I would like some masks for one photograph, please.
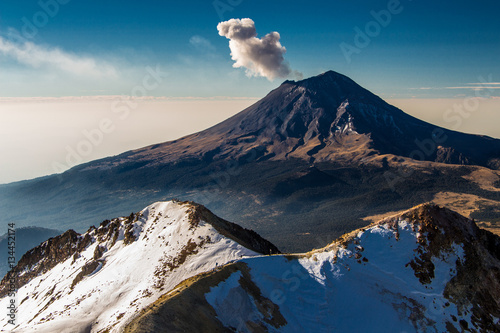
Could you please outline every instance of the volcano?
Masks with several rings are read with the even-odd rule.
[[[223,159],[242,160],[250,159],[263,160],[282,160],[296,158],[305,160],[310,163],[343,160],[351,163],[374,154],[390,154],[421,160],[455,164],[466,164],[486,166],[492,168],[500,168],[500,140],[484,136],[465,134],[445,129],[417,119],[390,105],[342,74],[330,71],[321,75],[300,81],[287,81],[258,102],[232,117],[207,130],[173,141],[136,150],[101,164],[92,163],[91,167],[110,168],[131,160],[152,164],[163,164],[185,159],[195,159],[210,161]]]
[[[206,130],[169,142],[157,144],[77,166],[62,174],[0,186],[1,222],[16,221],[18,226],[36,226],[63,230],[72,228],[82,233],[101,216],[122,216],[128,214],[130,209],[137,211],[153,202],[177,198],[199,202],[218,215],[239,221],[245,227],[255,230],[285,251],[306,251],[313,247],[324,247],[329,240],[367,224],[371,216],[402,210],[439,198],[448,198],[441,205],[461,204],[464,195],[472,201],[472,208],[463,206],[467,216],[482,222],[496,224],[500,219],[500,140],[485,136],[466,134],[445,129],[422,121],[385,102],[344,75],[331,71],[302,81],[286,81],[258,102],[230,118]]]

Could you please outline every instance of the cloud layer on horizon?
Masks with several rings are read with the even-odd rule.
[[[280,34],[277,32],[272,32],[266,35],[262,38],[257,38],[257,33],[254,21],[249,18],[231,19],[227,21],[219,23],[217,27],[219,35],[229,39],[229,45],[231,52],[231,56],[234,61],[233,67],[238,68],[244,67],[248,76],[258,76],[265,77],[271,81],[277,78],[285,78],[291,75],[301,77],[300,73],[292,70],[283,57],[286,52],[286,48],[280,44]]]

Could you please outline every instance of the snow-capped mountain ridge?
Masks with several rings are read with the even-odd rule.
[[[157,326],[158,317],[170,318],[168,314],[175,309],[175,317],[186,319],[189,315],[175,304],[197,304],[188,311],[198,313],[205,308],[213,308],[216,314],[203,321],[210,323],[211,331],[224,332],[253,332],[257,331],[282,332],[456,332],[464,331],[493,332],[500,331],[500,237],[478,228],[474,222],[449,210],[425,204],[345,235],[326,247],[303,254],[243,259],[186,286],[186,291],[159,303],[144,315],[135,319],[127,328],[128,333],[148,332],[141,328],[147,323],[159,333],[179,330],[174,321],[165,321],[165,326]],[[196,331],[195,326],[186,325],[183,329]],[[193,320],[193,325],[201,324]]]
[[[10,275],[15,274],[18,284],[18,324],[12,332],[36,331],[41,332],[77,332],[85,330],[119,332],[121,326],[143,308],[187,278],[244,257],[279,252],[274,246],[250,231],[216,217],[205,208],[196,204],[172,201],[153,204],[139,213],[125,217],[104,221],[98,228],[92,227],[84,234],[80,235],[72,231],[51,239],[25,254],[16,268],[3,279],[0,288],[3,297],[0,302],[7,304],[6,290]],[[240,239],[248,248],[235,241]]]
[[[30,274],[18,292],[18,324],[11,332],[174,332],[179,331],[202,332],[253,332],[258,331],[281,332],[329,332],[333,331],[381,332],[394,331],[421,332],[466,331],[491,332],[500,330],[500,237],[478,228],[473,221],[434,205],[425,204],[344,235],[326,247],[301,254],[264,256],[260,254],[278,253],[277,249],[254,233],[218,218],[201,206],[187,202],[157,202],[136,214],[106,221],[82,235],[69,231],[44,243],[24,256],[15,272],[21,279]],[[58,254],[65,258],[55,262],[46,259]],[[6,306],[10,300],[4,295],[0,300],[0,306]],[[6,288],[6,276],[0,287]],[[11,329],[5,322],[1,328]]]

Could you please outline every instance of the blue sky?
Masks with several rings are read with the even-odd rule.
[[[370,90],[386,98],[410,98],[456,97],[473,95],[481,76],[489,83],[500,83],[500,21],[498,17],[500,5],[497,1],[481,1],[481,5],[471,1],[438,2],[401,0],[398,5],[393,1],[257,1],[253,0],[181,1],[130,1],[58,0],[24,1],[5,0],[0,3],[0,30],[4,44],[22,49],[25,41],[33,42],[29,60],[0,47],[0,97],[107,95],[130,94],[133,87],[141,83],[147,72],[146,67],[159,68],[166,75],[157,88],[148,90],[148,94],[156,96],[240,96],[261,97],[284,80],[279,78],[271,82],[262,77],[247,77],[244,70],[233,68],[227,39],[218,35],[217,23],[234,18],[250,18],[254,21],[259,38],[272,31],[280,32],[281,43],[287,50],[285,58],[293,69],[308,77],[330,69],[346,74]],[[343,43],[355,46],[356,27],[365,32],[368,25],[375,20],[371,14],[397,5],[397,13],[391,15],[389,24],[372,33],[368,45],[364,45],[347,60],[339,46]],[[44,14],[41,4],[59,4],[57,12],[53,17]],[[490,84],[489,95],[500,96],[500,89]],[[11,40],[15,28],[26,40]],[[26,28],[29,21],[37,30]]]

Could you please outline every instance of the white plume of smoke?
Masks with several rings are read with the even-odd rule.
[[[238,68],[244,67],[248,76],[260,76],[265,77],[271,81],[277,78],[284,78],[292,75],[301,77],[300,73],[292,70],[283,57],[286,52],[286,48],[280,44],[280,34],[277,32],[272,32],[266,35],[262,38],[257,38],[257,34],[254,21],[248,18],[242,19],[231,19],[227,21],[219,23],[217,27],[219,35],[229,39],[229,45],[231,52],[231,56],[234,61],[233,67]]]

